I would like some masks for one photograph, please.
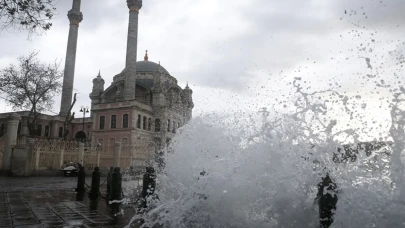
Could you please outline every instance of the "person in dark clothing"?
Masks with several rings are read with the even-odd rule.
[[[325,177],[323,177],[321,181],[318,185],[318,190],[317,199],[319,207],[319,211],[320,227],[323,228],[328,228],[333,222],[334,211],[336,210],[336,205],[338,200],[337,191],[337,186],[330,177],[328,172]]]

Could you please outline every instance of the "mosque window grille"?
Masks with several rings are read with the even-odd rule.
[[[114,115],[111,115],[111,129],[115,129],[117,125],[117,118],[116,117],[118,116]]]
[[[143,130],[146,130],[147,128],[147,117],[145,116],[143,116]]]
[[[167,122],[167,131],[170,132],[170,131],[171,125],[170,127],[171,123],[170,119],[168,119]]]
[[[152,120],[150,117],[148,120],[148,131],[151,131],[152,124]]]
[[[99,129],[101,130],[105,129],[105,116],[100,116]]]
[[[155,119],[155,132],[160,132],[161,127],[161,123],[160,119]]]
[[[44,136],[47,137],[49,137],[50,130],[50,126],[48,125],[46,125],[45,128]]]
[[[137,124],[137,128],[141,128],[141,115],[138,115]]]
[[[124,114],[123,117],[123,128],[128,128],[129,126],[128,117],[130,116],[128,114]]]

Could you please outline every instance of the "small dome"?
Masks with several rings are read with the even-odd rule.
[[[159,66],[159,64],[156,63],[151,61],[145,60],[147,61],[138,61],[136,64],[136,72],[145,73],[152,73],[157,71]],[[170,75],[168,71],[162,66],[160,66],[162,68],[163,72],[169,75]]]

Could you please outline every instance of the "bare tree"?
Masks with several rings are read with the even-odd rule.
[[[37,132],[37,123],[40,112],[51,109],[54,102],[53,99],[56,94],[60,93],[62,86],[61,79],[63,75],[62,71],[59,71],[59,63],[55,62],[51,64],[40,63],[37,57],[38,52],[33,52],[26,56],[22,56],[18,58],[19,62],[17,66],[12,64],[4,69],[0,70],[0,91],[8,95],[8,101],[14,110],[30,110],[28,122],[29,133],[31,136],[35,136]]]
[[[52,25],[51,20],[56,10],[55,5],[55,0],[0,0],[0,24],[2,29],[9,28],[13,28],[19,30],[26,30],[30,33],[41,33],[46,31],[50,29]]]

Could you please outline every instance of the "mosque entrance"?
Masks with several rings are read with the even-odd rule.
[[[79,141],[83,141],[82,142],[86,139],[86,133],[83,131],[78,131],[75,135],[75,139]]]

